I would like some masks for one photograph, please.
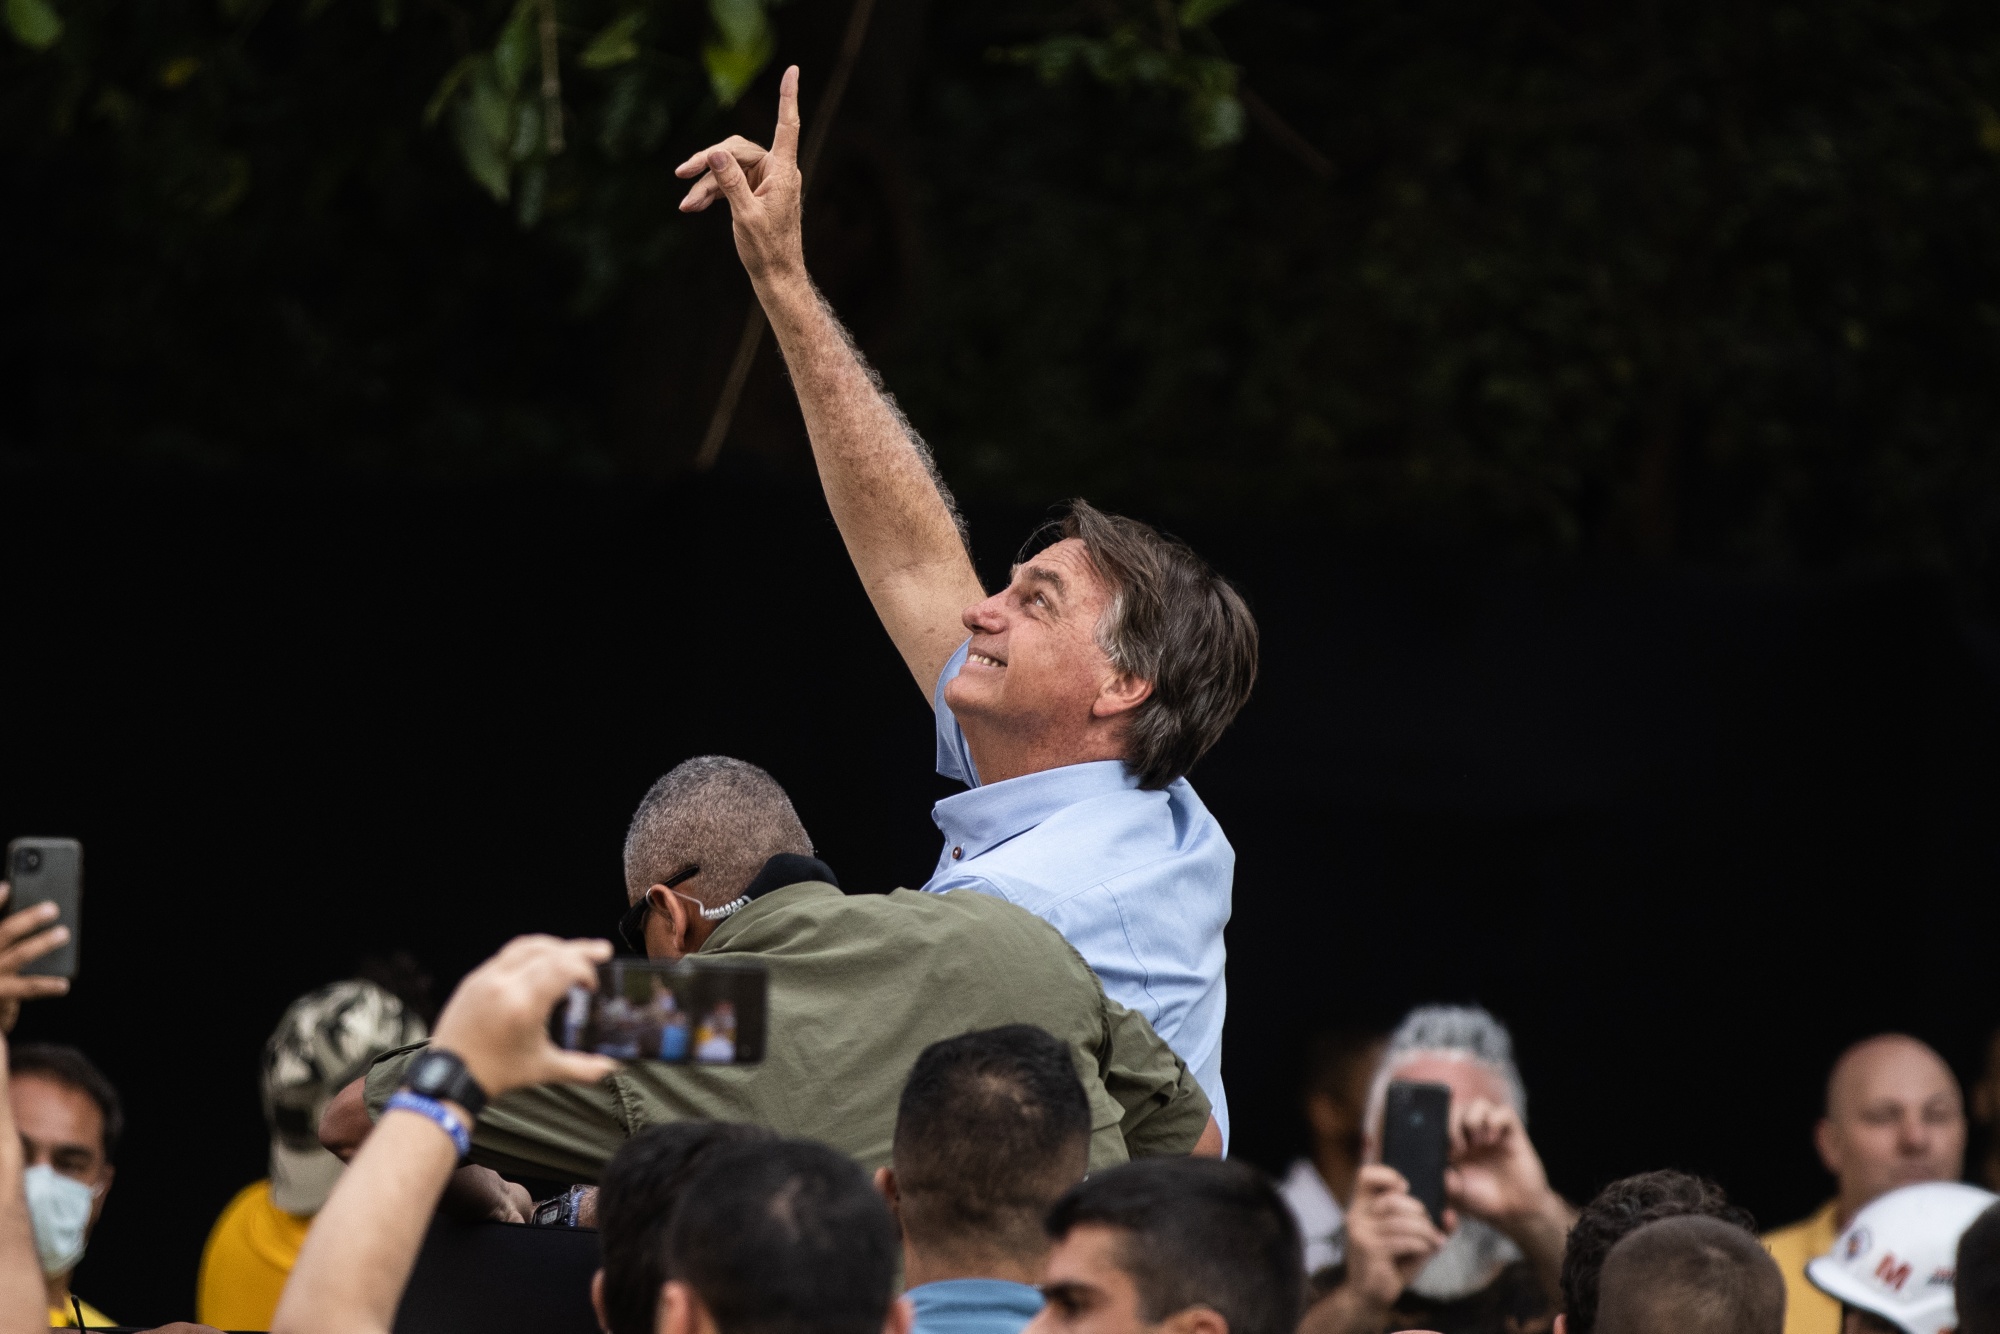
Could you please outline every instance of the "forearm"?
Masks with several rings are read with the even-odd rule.
[[[1562,1296],[1561,1267],[1568,1234],[1577,1219],[1576,1211],[1551,1190],[1536,1209],[1522,1216],[1505,1220],[1499,1225],[1524,1253],[1551,1299],[1560,1304]]]
[[[0,1334],[38,1334],[48,1328],[44,1279],[34,1242],[31,1222],[27,1212],[23,1180],[23,1156],[18,1133],[7,1110],[7,1093],[0,1076]],[[0,1047],[0,1069],[4,1069],[4,1047]]]
[[[949,498],[922,443],[852,343],[830,307],[802,271],[760,280],[756,286],[793,380],[831,512],[873,604],[927,697],[945,661],[965,636],[958,615],[983,595]]]
[[[458,1161],[453,1143],[439,1128],[415,1113],[391,1112],[372,1131],[313,1224],[285,1289],[272,1326],[274,1334],[371,1334],[388,1330],[438,1200]]]

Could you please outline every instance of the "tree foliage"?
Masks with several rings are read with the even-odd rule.
[[[1915,561],[1991,580],[2000,521],[2000,10],[1967,4],[1643,5],[1114,0],[951,6],[884,0],[809,221],[814,261],[964,491],[1042,500],[1075,490],[1165,515],[1220,506],[1309,515],[1336,531],[1420,532],[1538,550],[1624,551],[1748,565]],[[7,0],[0,111],[15,205],[6,210],[1,445],[15,462],[105,459],[458,472],[510,469],[656,470],[693,455],[748,297],[716,220],[677,216],[673,161],[724,132],[767,133],[775,60],[807,64],[807,115],[850,8],[840,0],[360,0]],[[728,458],[801,459],[769,357]]]

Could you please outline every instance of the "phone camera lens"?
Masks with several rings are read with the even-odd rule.
[[[33,872],[39,869],[42,863],[42,858],[40,850],[29,848],[20,850],[16,858],[17,868],[23,872]]]

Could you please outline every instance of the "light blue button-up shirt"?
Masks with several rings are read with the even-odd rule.
[[[970,641],[945,664],[935,694],[938,772],[971,787],[934,805],[933,816],[945,839],[937,870],[924,889],[936,892],[967,888],[1004,898],[1051,922],[1096,972],[1110,998],[1143,1015],[1189,1068],[1209,1099],[1227,1146],[1230,1122],[1220,1069],[1226,999],[1224,929],[1230,917],[1234,853],[1218,824],[1183,777],[1162,790],[1146,791],[1120,760],[1075,764],[981,786],[962,731],[944,700],[945,685],[963,668]]]

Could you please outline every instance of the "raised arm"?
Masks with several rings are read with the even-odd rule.
[[[965,608],[984,598],[951,499],[927,450],[809,277],[802,257],[797,66],[782,76],[778,122],[770,151],[737,137],[696,154],[676,170],[682,178],[701,176],[680,206],[686,212],[700,212],[722,197],[730,206],[736,246],[790,370],[833,517],[871,601],[928,701],[946,660],[968,634],[960,619]]]
[[[7,1050],[4,1036],[0,1036],[0,1334],[38,1334],[47,1329],[46,1289],[24,1194],[24,1152],[12,1114],[7,1071]]]
[[[315,1221],[283,1292],[271,1329],[280,1334],[387,1334],[434,1209],[457,1164],[457,1149],[442,1127],[418,1112],[391,1110],[365,1140]],[[616,1067],[608,1058],[556,1050],[546,1034],[547,1015],[568,986],[596,984],[595,965],[611,955],[608,942],[526,937],[515,940],[463,981],[439,1018],[432,1046],[455,1053],[489,1095],[552,1080],[595,1082]],[[471,1122],[463,1107],[446,1105],[462,1124]]]

